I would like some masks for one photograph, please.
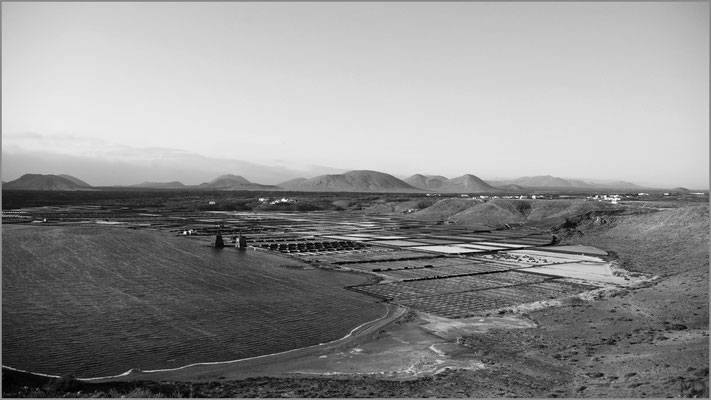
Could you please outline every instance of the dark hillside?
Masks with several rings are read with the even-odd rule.
[[[264,185],[251,182],[243,177],[238,175],[226,174],[228,175],[223,175],[207,183],[203,183],[197,186],[197,188],[204,189],[233,190],[282,190],[278,187],[273,185]]]
[[[623,268],[650,276],[654,275],[661,277],[653,286],[636,290],[624,297],[623,306],[632,307],[656,323],[676,329],[699,329],[708,330],[709,318],[709,205],[668,209],[606,218],[605,223],[593,220],[585,220],[573,227],[561,231],[565,243],[576,243],[595,246],[614,252]],[[699,354],[708,362],[708,337],[706,337],[705,354]]]
[[[448,179],[444,177],[440,176],[428,176],[420,174],[416,174],[403,180],[406,181],[405,182],[415,187],[425,190],[439,190]]]
[[[490,185],[475,175],[467,174],[456,178],[448,179],[442,176],[432,176],[417,174],[406,179],[404,181],[416,187],[425,190],[429,190],[446,193],[492,193],[500,190]]]
[[[179,181],[174,181],[172,182],[144,182],[140,184],[132,185],[132,187],[143,188],[150,188],[173,189],[182,189],[187,187]]]
[[[570,182],[562,178],[545,175],[547,176],[542,176],[524,177],[513,180],[511,183],[521,186],[530,187],[550,187],[561,188],[570,187],[574,185]]]
[[[593,220],[582,221],[572,230],[568,231],[570,242],[583,243],[618,252],[624,267],[644,273],[663,276],[674,275],[690,271],[696,271],[700,268],[708,269],[709,261],[709,209],[708,205],[651,210],[630,215],[606,218],[604,224]]]
[[[456,214],[482,203],[482,200],[455,198],[446,198],[438,201],[429,207],[421,211],[412,214],[413,218],[428,220],[445,220]]]
[[[478,177],[470,174],[467,174],[460,177],[449,179],[443,187],[444,191],[452,192],[473,193],[488,193],[499,191]]]
[[[89,187],[77,183],[70,179],[56,175],[26,174],[21,177],[13,181],[7,183],[3,186],[3,190],[27,190],[50,191],[93,190]]]
[[[58,176],[69,180],[80,186],[87,187],[91,187],[91,185],[73,176],[65,174],[59,174]]]
[[[291,190],[295,188],[298,188],[303,182],[307,180],[306,178],[300,177],[299,178],[295,178],[278,184],[276,186],[287,190]]]
[[[450,199],[441,200],[423,211],[412,214],[415,218],[448,220],[452,222],[475,225],[484,224],[494,226],[506,224],[525,224],[545,228],[556,226],[564,223],[566,219],[598,212],[616,212],[623,208],[606,203],[580,200],[526,200],[494,199],[486,201],[475,199]]]
[[[364,170],[348,171],[343,174],[331,174],[318,176],[304,181],[292,186],[293,190],[316,191],[370,192],[420,192],[421,190],[391,175],[376,171]]]
[[[526,221],[526,217],[530,213],[531,207],[529,202],[517,200],[498,200],[498,199],[476,205],[465,210],[450,217],[451,220],[467,224],[475,224],[498,225],[517,223],[522,223]]]

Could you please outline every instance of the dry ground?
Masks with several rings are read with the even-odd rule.
[[[604,210],[575,217],[553,230],[563,243],[576,243],[595,246],[614,252],[621,267],[640,274],[659,277],[653,282],[638,288],[610,291],[596,299],[568,298],[561,306],[496,315],[449,324],[427,315],[405,314],[389,324],[367,332],[356,340],[274,366],[271,372],[246,367],[201,375],[161,377],[170,383],[142,382],[141,387],[151,395],[218,397],[608,397],[708,397],[709,347],[708,325],[709,259],[709,217],[707,204],[656,209],[656,205],[638,205],[630,212],[605,214]],[[72,388],[71,395],[110,394],[135,387],[136,382],[115,383]],[[38,389],[18,389],[24,377],[3,372],[3,394],[29,396]]]

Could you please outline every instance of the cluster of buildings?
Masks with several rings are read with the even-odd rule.
[[[285,204],[293,204],[297,203],[297,199],[284,198],[273,200],[270,198],[260,197],[262,198],[258,198],[258,201],[262,203],[268,203],[272,205]]]
[[[492,196],[484,195],[474,196],[470,196],[466,194],[461,194],[460,197],[465,198],[477,198],[485,200],[494,199],[520,199],[518,200],[525,199],[544,199],[547,197],[540,195],[529,195],[531,196],[523,195],[506,195],[500,196],[496,195]]]
[[[270,204],[274,205],[279,204],[294,204],[298,201],[296,199],[284,198],[280,199],[278,199],[271,202]]]
[[[588,195],[587,200],[594,201],[606,201],[611,203],[612,204],[616,204],[622,199],[621,195],[616,194],[606,195],[608,194],[598,195],[597,194],[594,196],[589,196]]]

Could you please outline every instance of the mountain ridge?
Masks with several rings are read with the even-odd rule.
[[[240,175],[232,174],[223,174],[210,181],[195,185],[186,185],[179,181],[163,182],[150,181],[123,187],[168,189],[239,190],[280,190],[317,192],[323,191],[366,192],[421,192],[426,191],[442,193],[495,193],[505,191],[519,192],[560,190],[564,191],[587,190],[666,190],[649,188],[623,181],[614,181],[566,179],[549,175],[531,176],[505,180],[484,180],[472,174],[467,174],[451,179],[441,175],[415,174],[407,178],[401,179],[383,172],[371,170],[353,170],[338,174],[325,174],[310,178],[294,178],[275,185],[268,185],[252,182]],[[26,174],[16,180],[3,183],[3,189],[12,190],[99,190],[76,177],[67,174],[56,175]],[[676,188],[681,192],[689,189]]]

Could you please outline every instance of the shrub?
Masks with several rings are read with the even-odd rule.
[[[149,389],[141,388],[135,388],[129,392],[125,395],[120,397],[125,398],[166,398],[162,393],[152,393]]]
[[[52,380],[46,385],[46,390],[51,393],[59,392],[60,393],[80,390],[81,386],[81,382],[76,379],[72,374],[68,374]]]

